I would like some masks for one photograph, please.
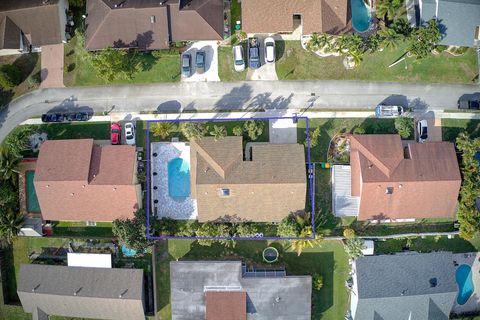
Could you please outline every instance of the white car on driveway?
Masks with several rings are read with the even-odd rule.
[[[237,45],[233,47],[233,51],[234,67],[235,71],[240,72],[244,70],[245,70],[245,63],[243,47],[242,45]]]
[[[265,63],[269,64],[275,62],[275,40],[271,37],[267,37],[264,41],[264,51]]]
[[[130,145],[135,145],[135,127],[133,123],[131,122],[129,122],[124,125],[125,135],[125,139],[127,144]]]
[[[418,121],[417,125],[418,141],[420,143],[424,143],[428,138],[428,133],[427,120],[423,119],[425,120],[422,120]]]

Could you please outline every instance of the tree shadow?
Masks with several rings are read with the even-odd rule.
[[[151,31],[147,31],[145,32],[137,35],[136,39],[132,41],[129,43],[127,43],[121,39],[119,39],[113,42],[113,47],[116,48],[121,48],[125,49],[136,48],[142,50],[146,50],[150,48],[150,46],[153,42],[153,32]]]
[[[390,105],[401,106],[405,108],[408,107],[408,100],[406,96],[405,95],[401,95],[395,94],[393,95],[391,95],[384,99],[381,103],[386,105]]]
[[[17,66],[21,71],[22,75],[22,79],[21,82],[25,81],[28,77],[33,71],[39,59],[39,54],[37,53],[32,53],[28,54],[23,54],[18,57],[13,63],[13,65]]]
[[[181,112],[181,103],[177,100],[172,100],[161,103],[157,108],[157,112],[164,112],[177,113]]]
[[[250,100],[253,90],[250,84],[244,84],[239,87],[235,87],[228,93],[224,95],[215,103],[214,108],[215,111],[230,110],[241,110],[248,101]]]

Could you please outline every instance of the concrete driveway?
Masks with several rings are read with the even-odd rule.
[[[41,57],[41,81],[40,88],[51,88],[64,87],[63,80],[64,58],[64,47],[63,43],[59,44],[42,46]]]
[[[218,46],[217,41],[199,41],[194,43],[183,53],[187,53],[191,54],[192,60],[192,75],[188,77],[181,76],[181,81],[186,82],[197,82],[216,81],[220,81],[218,73]],[[195,64],[195,60],[196,52],[200,50],[204,50],[206,54],[205,65],[205,72],[201,74],[197,72]]]
[[[256,35],[260,43],[260,57],[261,65],[259,69],[254,69],[248,68],[246,79],[249,80],[278,80],[275,67],[275,63],[266,64],[264,54],[264,41],[269,35]]]
[[[433,111],[429,111],[421,114],[414,114],[415,122],[415,140],[418,141],[418,137],[417,122],[424,119],[427,120],[428,136],[427,142],[442,142],[442,134],[441,119],[435,117],[435,113]]]

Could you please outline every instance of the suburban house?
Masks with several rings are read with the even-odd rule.
[[[263,319],[290,320],[311,320],[311,299],[312,281],[310,276],[286,276],[285,270],[271,271],[248,269],[241,262],[225,261],[181,261],[170,263],[171,302],[172,320],[185,319],[230,320]]]
[[[452,252],[438,252],[436,253],[420,254],[416,253],[408,254],[372,256],[360,257],[354,261],[352,269],[353,286],[350,296],[350,311],[354,320],[386,319],[391,320],[419,319],[432,320],[448,320],[458,292],[458,288],[455,279],[455,270]]]
[[[5,55],[25,53],[35,51],[39,51],[41,46],[61,43],[67,40],[65,31],[67,19],[65,14],[68,7],[68,0],[2,0],[0,3],[0,55]]]
[[[17,292],[25,312],[32,313],[33,320],[48,320],[50,315],[68,317],[102,319],[137,320],[145,320],[144,308],[143,269],[117,269],[103,268],[71,267],[54,265],[22,264],[20,270]]]
[[[108,47],[123,48],[136,48],[147,50],[168,49],[170,43],[176,41],[223,40],[224,30],[224,13],[223,0],[176,0],[172,1],[146,0],[87,0],[86,37],[86,49],[91,50],[100,50]]]
[[[132,218],[134,214],[141,206],[141,188],[137,181],[136,174],[136,151],[134,146],[123,145],[117,146],[108,145],[102,146],[95,144],[93,139],[73,139],[69,140],[48,140],[41,145],[35,171],[34,184],[43,220],[107,222],[120,218]]]
[[[361,220],[403,221],[407,219],[436,218],[455,218],[457,200],[461,182],[461,178],[455,150],[453,143],[447,142],[431,142],[423,143],[409,142],[404,146],[399,135],[350,135],[350,166],[334,166],[333,179],[334,214],[339,215],[355,215]],[[350,211],[352,207],[356,209]]]
[[[241,0],[242,18],[242,30],[248,33],[275,33],[288,34],[300,29],[300,35],[307,35],[315,32],[322,33],[336,34],[347,31],[351,29],[347,0],[298,0],[294,1],[274,0]]]
[[[407,11],[409,11],[411,17],[410,21],[414,26],[434,18],[438,20],[443,37],[440,43],[449,46],[454,46],[473,47],[476,40],[480,41],[480,2],[473,0],[410,0],[411,3],[416,5],[407,6]]]
[[[215,141],[214,137],[205,137],[190,142],[190,186],[192,198],[196,199],[198,208],[198,218],[199,222],[214,221],[236,221],[279,222],[288,215],[305,209],[306,187],[306,170],[304,148],[301,144],[291,144],[252,143],[250,149],[247,143],[247,153],[244,158],[242,137],[230,136]]]

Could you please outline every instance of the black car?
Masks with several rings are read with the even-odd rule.
[[[63,122],[67,120],[66,116],[62,113],[46,113],[48,114],[43,114],[41,118],[42,120],[42,122]]]
[[[479,110],[480,108],[480,100],[476,99],[472,99],[464,98],[465,99],[460,98],[457,104],[458,105],[458,109],[468,109]]]
[[[260,66],[260,45],[258,39],[259,38],[254,37],[253,38],[249,38],[248,43],[248,63],[250,68],[254,69],[258,69]]]
[[[67,121],[88,121],[90,117],[88,113],[86,112],[78,112],[74,113],[69,113],[67,116]]]

